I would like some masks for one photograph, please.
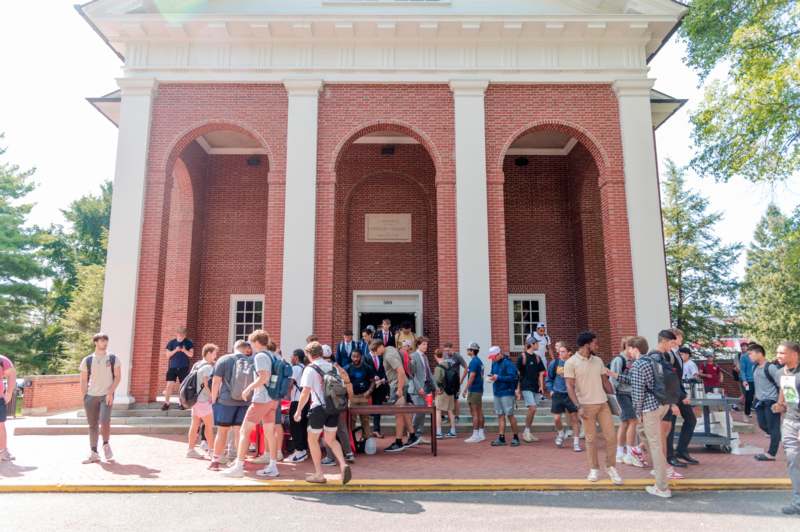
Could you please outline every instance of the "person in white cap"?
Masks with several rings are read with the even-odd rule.
[[[484,377],[483,373],[484,365],[478,355],[480,348],[476,342],[471,342],[467,349],[467,353],[470,358],[468,369],[468,380],[466,388],[463,394],[467,399],[472,418],[473,434],[464,441],[467,443],[477,443],[486,440],[484,430],[485,423],[482,406],[482,401],[484,385]]]
[[[540,322],[536,326],[535,330],[531,332],[526,339],[526,344],[537,344],[536,352],[545,367],[548,365],[548,355],[551,360],[555,358],[551,341],[549,336],[546,331],[546,327],[544,323]]]
[[[515,365],[508,357],[504,355],[499,347],[494,346],[489,349],[489,359],[492,363],[489,379],[493,384],[494,402],[495,410],[498,417],[498,436],[491,444],[491,446],[505,446],[505,424],[507,419],[512,429],[512,437],[511,446],[516,447],[520,445],[518,426],[514,415],[515,403],[515,394],[519,377],[518,371]]]

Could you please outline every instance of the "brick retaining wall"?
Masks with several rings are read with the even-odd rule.
[[[82,399],[79,373],[70,375],[45,375],[26,377],[26,382],[30,382],[30,386],[24,389],[24,395],[23,414],[30,415],[41,415],[56,411],[74,409],[82,406]]]

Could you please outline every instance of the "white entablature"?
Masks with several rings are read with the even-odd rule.
[[[625,77],[638,78],[646,72],[647,62],[681,19],[686,7],[671,0],[572,0],[568,1],[478,0],[326,0],[258,1],[97,0],[78,9],[125,61],[126,75],[190,81],[278,81],[289,75],[313,74],[327,81],[444,81],[462,76],[477,76],[494,81],[611,81]]]

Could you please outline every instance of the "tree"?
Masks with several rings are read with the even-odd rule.
[[[707,87],[704,100],[692,117],[693,137],[699,149],[691,164],[699,175],[709,175],[723,182],[738,175],[753,181],[776,181],[788,178],[800,169],[800,41],[800,4],[795,0],[694,0],[681,26],[681,33],[687,43],[688,51],[686,62],[705,80],[716,66],[729,67],[728,80],[711,82]]]
[[[24,369],[29,364],[31,352],[25,336],[30,332],[30,319],[35,307],[42,299],[43,291],[36,283],[43,272],[34,253],[37,242],[36,231],[25,227],[25,222],[32,206],[24,202],[24,198],[33,190],[34,186],[30,180],[34,170],[21,171],[18,166],[0,161],[0,353],[7,353],[16,358],[19,365]],[[5,149],[0,147],[0,157],[5,153]]]
[[[707,342],[717,337],[725,331],[724,319],[728,313],[726,309],[732,302],[731,297],[738,285],[731,273],[731,268],[737,261],[741,248],[741,244],[723,245],[714,232],[714,226],[722,219],[721,214],[708,212],[708,200],[687,187],[684,171],[668,159],[666,179],[663,184],[663,199],[662,212],[664,225],[665,247],[671,312],[674,325],[684,331],[688,339]]]
[[[95,264],[78,267],[78,284],[73,294],[72,300],[61,321],[64,338],[65,355],[62,360],[60,369],[67,372],[76,371],[82,357],[93,350],[92,337],[99,330],[103,297],[105,267]]]
[[[746,272],[740,295],[740,306],[744,329],[754,340],[763,344],[772,353],[781,341],[800,338],[800,266],[797,259],[800,252],[800,210],[791,218],[787,217],[774,205],[770,205],[755,230],[753,241],[748,250]]]

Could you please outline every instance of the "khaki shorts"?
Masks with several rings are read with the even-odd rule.
[[[246,422],[251,422],[256,424],[262,422],[265,424],[275,424],[276,416],[276,410],[278,405],[278,401],[273,400],[266,403],[252,403],[247,410],[244,420]]]
[[[469,405],[477,406],[482,405],[482,393],[476,392],[469,392],[468,395],[467,401]]]
[[[445,411],[449,412],[454,410],[455,406],[455,400],[454,396],[442,393],[437,395],[435,399],[435,405],[438,410]]]

